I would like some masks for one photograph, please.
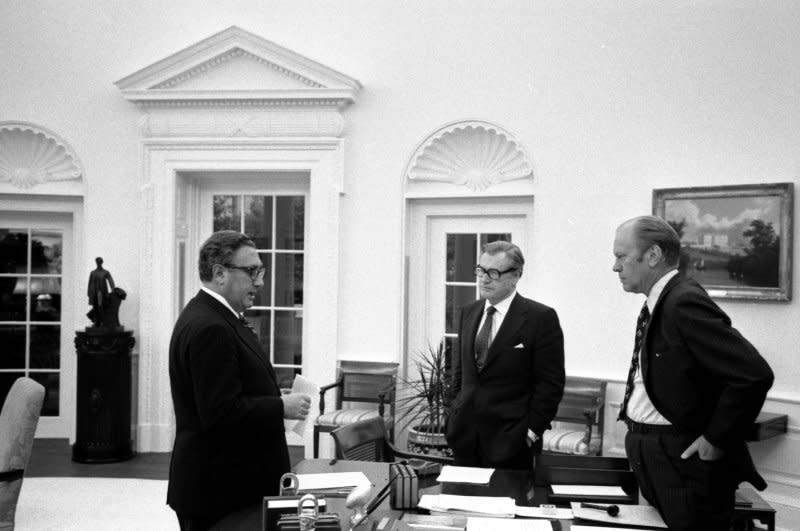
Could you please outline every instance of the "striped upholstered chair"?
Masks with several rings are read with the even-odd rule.
[[[313,435],[314,439],[313,457],[319,457],[319,442],[321,433],[329,433],[342,426],[371,418],[382,417],[392,441],[394,433],[395,398],[397,363],[367,362],[341,361],[336,382],[320,387],[319,414],[315,422]],[[333,409],[326,412],[326,394],[336,389],[336,396]]]

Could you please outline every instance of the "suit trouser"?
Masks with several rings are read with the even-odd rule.
[[[643,496],[658,509],[670,530],[729,530],[733,514],[737,483],[733,480],[731,463],[725,458],[715,461],[702,461],[696,454],[686,460],[680,457],[684,450],[696,439],[696,435],[670,433],[667,427],[662,433],[638,433],[630,431],[626,434],[625,445],[631,468],[634,473]]]

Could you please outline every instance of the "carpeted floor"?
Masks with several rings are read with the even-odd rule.
[[[16,530],[21,531],[56,530],[60,531],[127,530],[178,530],[178,524],[173,511],[165,504],[167,484],[165,480],[122,478],[26,477],[23,481],[16,517]]]

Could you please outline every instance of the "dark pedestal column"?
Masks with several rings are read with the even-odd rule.
[[[129,459],[133,456],[131,440],[131,351],[135,341],[130,331],[102,328],[88,328],[83,332],[76,332],[75,342],[77,353],[77,392],[76,441],[72,448],[72,459],[79,462],[90,463],[114,462]]]

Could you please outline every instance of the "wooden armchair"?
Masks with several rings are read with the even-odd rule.
[[[387,426],[390,440],[394,437],[395,398],[397,363],[365,362],[341,361],[339,369],[339,374],[336,382],[320,387],[319,414],[314,425],[313,457],[318,458],[320,433],[329,433],[340,427],[371,418],[381,418]],[[334,410],[326,412],[326,392],[337,389]]]
[[[394,446],[387,437],[387,430],[382,418],[374,417],[338,428],[330,433],[335,441],[336,458],[357,461],[390,462],[402,460],[408,460],[412,462],[424,461],[443,464],[453,464],[453,459],[449,457],[405,452]]]
[[[606,386],[606,381],[587,378],[567,377],[564,390],[564,394],[556,415],[553,428],[544,432],[543,437],[543,451],[576,455],[602,455],[604,420],[604,409]]]

